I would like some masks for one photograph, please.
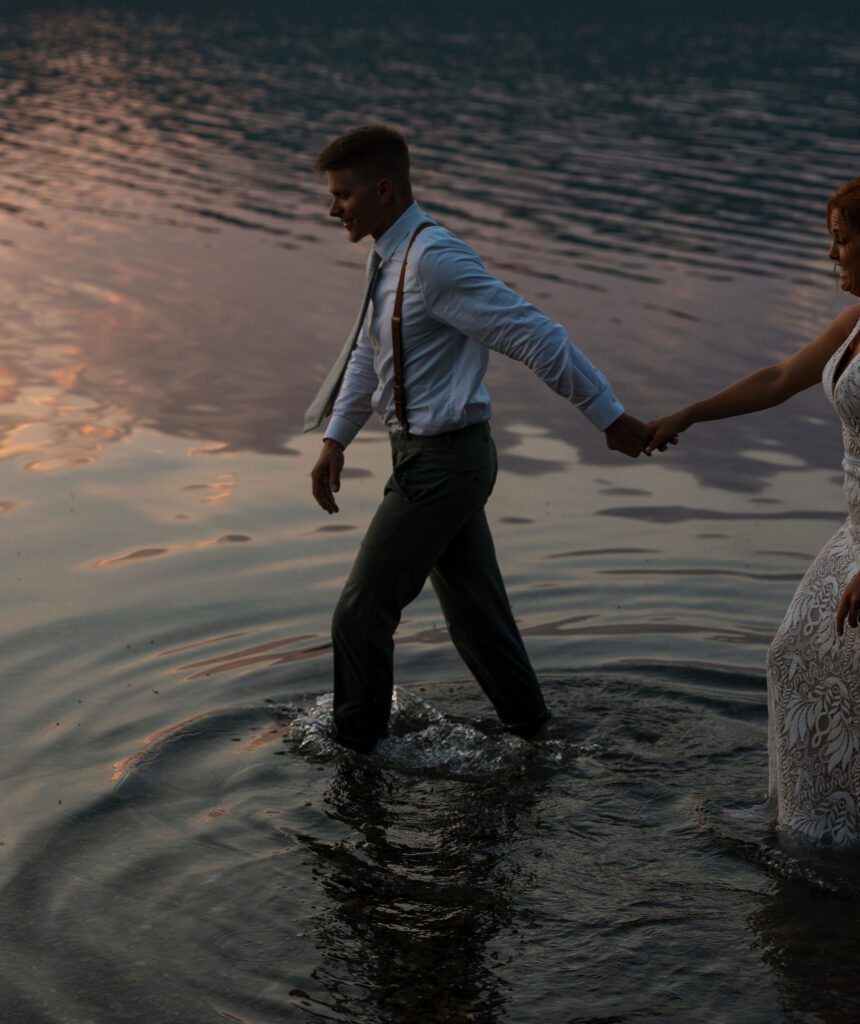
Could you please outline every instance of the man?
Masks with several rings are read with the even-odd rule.
[[[428,576],[439,599],[454,644],[510,732],[530,740],[547,740],[549,714],[509,606],[483,507],[496,479],[496,452],[489,430],[490,400],[482,382],[491,348],[524,362],[555,391],[572,402],[606,437],[609,447],[636,458],[650,439],[646,425],[626,414],[602,374],[573,346],[566,332],[485,270],[476,253],[425,214],[411,196],[408,146],[400,134],[387,126],[367,125],[347,132],[322,149],[314,169],[327,175],[332,201],[329,215],[341,220],[351,242],[373,237],[365,302],[359,315],[358,333],[344,374],[336,364],[306,418],[305,429],[314,429],[338,392],[319,458],[311,473],[314,498],[329,515],[335,512],[345,449],[375,408],[392,434],[393,470],[333,616],[334,718],[340,743],[366,753],[387,733],[393,685],[393,637],[403,608],[419,594]]]

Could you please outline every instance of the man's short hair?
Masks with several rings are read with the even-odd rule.
[[[376,124],[368,124],[348,131],[332,141],[321,151],[314,164],[315,171],[320,174],[330,171],[349,169],[362,178],[378,179],[387,178],[404,191],[410,188],[409,152],[407,144],[400,132],[388,126]]]

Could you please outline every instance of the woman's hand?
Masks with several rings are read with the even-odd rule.
[[[836,614],[836,631],[839,636],[843,635],[845,623],[854,628],[860,625],[860,571],[850,581],[842,595]]]
[[[678,434],[687,429],[690,424],[686,410],[680,410],[669,415],[650,421],[648,426],[651,433],[651,437],[645,449],[646,454],[650,454],[655,449],[665,452],[667,444],[678,444]]]

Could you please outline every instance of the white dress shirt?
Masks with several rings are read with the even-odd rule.
[[[427,220],[434,225],[420,232],[409,254],[405,282],[402,323],[404,380],[410,434],[434,435],[488,420],[491,414],[490,397],[482,382],[491,348],[526,364],[552,389],[575,405],[598,430],[604,430],[624,412],[606,379],[572,343],[566,331],[484,269],[478,255],[413,203],[374,245],[383,262],[374,295],[345,374],[325,436],[347,447],[374,409],[391,432],[401,430],[395,413],[391,321],[403,256],[416,227]]]

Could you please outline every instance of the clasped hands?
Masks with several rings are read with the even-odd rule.
[[[651,424],[647,424],[624,412],[605,432],[606,441],[609,448],[634,458],[643,453],[650,456],[654,449],[665,451],[668,443],[677,444],[677,436],[665,436],[665,431],[655,431],[655,423],[661,423],[665,421],[655,421]],[[323,441],[323,449],[311,473],[313,495],[318,504],[330,515],[337,513],[339,509],[334,496],[340,488],[340,479],[344,464],[343,447],[337,442],[328,438]]]
[[[673,418],[669,417],[646,424],[625,412],[609,426],[605,432],[607,446],[611,449],[636,459],[642,453],[650,456],[654,450],[665,451],[668,444],[678,444],[677,432],[667,428],[667,422]]]

